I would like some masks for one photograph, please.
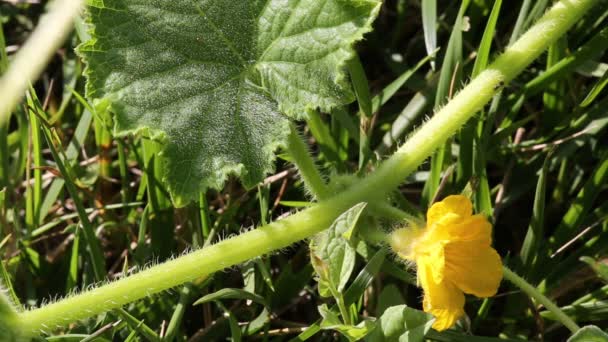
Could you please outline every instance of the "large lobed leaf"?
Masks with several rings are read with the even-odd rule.
[[[332,107],[352,102],[354,98],[343,69],[344,64],[353,54],[352,45],[367,32],[379,9],[380,0],[89,0],[88,9],[92,39],[80,46],[79,51],[87,62],[87,96],[110,105],[115,115],[116,133],[124,134],[148,128],[166,144],[162,156],[167,166],[165,178],[176,205],[180,206],[197,197],[200,190],[210,187],[220,188],[229,173],[238,174],[246,187],[254,186],[272,168],[275,149],[283,143],[289,131],[287,116],[295,118],[303,117],[308,109],[317,108],[327,111]]]

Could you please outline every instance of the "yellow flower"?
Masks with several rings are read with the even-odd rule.
[[[491,237],[492,227],[484,215],[472,215],[472,204],[466,196],[454,195],[434,204],[428,211],[426,228],[412,227],[398,229],[391,234],[391,246],[402,258],[416,262],[418,283],[424,289],[423,310],[432,314],[436,319],[432,327],[439,331],[449,329],[464,313],[465,293],[481,297],[489,297],[495,295],[502,277],[502,265],[500,256],[491,246]]]

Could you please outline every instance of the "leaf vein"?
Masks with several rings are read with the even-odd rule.
[[[238,57],[244,67],[247,63],[240,52],[235,48],[234,44],[219,28],[207,15],[203,10],[196,2],[195,0],[191,0],[202,18],[207,21],[212,28],[220,37],[224,42],[229,49]]]

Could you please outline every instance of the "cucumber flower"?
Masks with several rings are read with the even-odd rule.
[[[481,297],[489,297],[495,295],[502,277],[502,265],[500,256],[491,246],[492,227],[484,215],[472,215],[472,204],[466,196],[454,195],[432,205],[427,214],[426,229],[416,226],[397,229],[391,234],[390,241],[392,248],[400,257],[416,263],[418,284],[424,290],[423,310],[432,314],[436,319],[432,327],[440,331],[448,329],[453,326],[458,319],[464,315],[465,293]]]

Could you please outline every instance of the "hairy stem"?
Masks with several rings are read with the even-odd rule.
[[[284,247],[313,235],[327,228],[338,215],[360,201],[372,203],[384,200],[387,194],[397,186],[472,116],[483,107],[504,84],[515,77],[553,42],[563,35],[597,0],[562,0],[554,5],[539,21],[490,66],[477,77],[424,125],[392,156],[373,173],[345,191],[294,215],[189,254],[153,267],[128,277],[36,309],[19,313],[23,327],[34,333],[95,315],[225,268]]]
[[[505,278],[521,289],[521,290],[541,304],[554,314],[557,319],[573,333],[579,330],[581,328],[568,316],[554,303],[549,299],[538,291],[535,287],[530,284],[524,279],[513,272],[505,266],[503,266],[503,273]]]
[[[293,162],[297,167],[308,189],[318,200],[322,200],[331,196],[324,181],[315,164],[315,162],[302,138],[297,131],[293,124],[290,127],[291,131],[288,137],[288,141],[287,148]]]

